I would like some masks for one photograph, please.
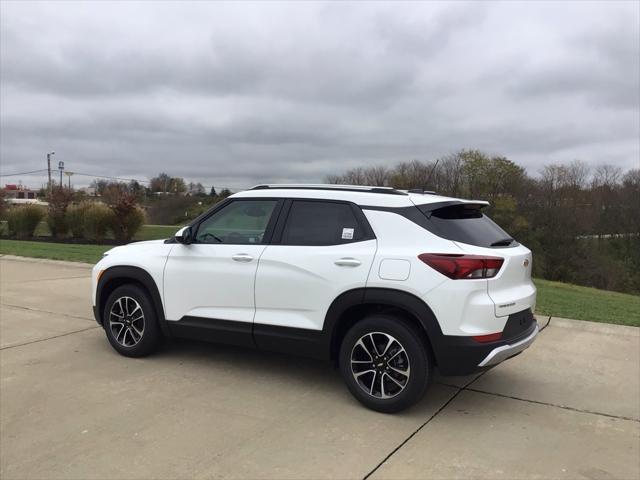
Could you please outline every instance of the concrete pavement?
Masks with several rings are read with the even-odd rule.
[[[127,359],[114,353],[91,316],[89,266],[21,259],[0,258],[0,478],[36,478],[528,478],[640,478],[640,329],[553,319],[528,351],[484,374],[467,378],[437,378],[423,401],[413,409],[398,415],[384,415],[366,410],[350,397],[337,372],[323,363],[227,347],[189,342],[173,342],[152,358]]]

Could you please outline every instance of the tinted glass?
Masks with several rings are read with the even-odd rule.
[[[346,243],[360,240],[365,236],[362,227],[358,222],[350,205],[341,203],[326,202],[294,201],[291,207],[283,233],[282,243],[292,245],[330,245]]]
[[[200,224],[196,237],[197,243],[248,244],[257,244],[262,243],[265,231],[277,201],[273,200],[258,200],[254,201],[234,201],[205,220]]]
[[[516,245],[516,241],[509,241],[510,235],[495,223],[487,216],[481,212],[477,205],[455,205],[438,209],[432,212],[424,212],[429,215],[438,235],[451,240],[473,245],[485,247],[511,246]]]

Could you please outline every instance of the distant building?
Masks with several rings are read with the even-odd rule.
[[[6,184],[4,189],[3,189],[6,200],[36,200],[38,191],[30,189],[20,184]]]
[[[89,196],[93,197],[97,196],[96,188],[94,187],[83,187],[78,190]]]

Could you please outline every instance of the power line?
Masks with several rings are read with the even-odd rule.
[[[144,180],[133,178],[129,178],[113,176],[92,174],[74,171],[73,174],[76,175],[94,178],[113,180],[125,182],[136,182],[142,184],[151,184],[151,180]],[[7,174],[0,174],[0,177],[9,177],[14,176],[27,175],[37,173],[47,172],[47,169],[40,169],[26,172],[22,172]],[[203,185],[201,184],[203,188],[209,190],[212,188],[224,190],[238,190],[235,188],[223,187],[211,185]]]
[[[113,180],[129,182],[135,182],[145,184],[151,184],[151,180],[144,180],[132,178],[118,177],[114,176],[98,175],[78,172],[74,171],[73,174],[77,175],[95,178],[99,178]],[[224,190],[237,190],[236,188],[232,189],[228,187],[223,187],[211,185],[203,185],[201,184],[204,189],[210,189],[212,188]]]
[[[45,172],[48,170],[46,169],[41,169],[37,170],[25,172],[21,172],[8,174],[0,174],[0,177],[8,177],[15,176],[26,175],[36,173]]]

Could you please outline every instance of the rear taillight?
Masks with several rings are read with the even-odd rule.
[[[441,254],[423,253],[418,256],[419,259],[442,274],[452,279],[476,279],[491,278],[497,275],[505,259],[498,257],[457,254]]]

